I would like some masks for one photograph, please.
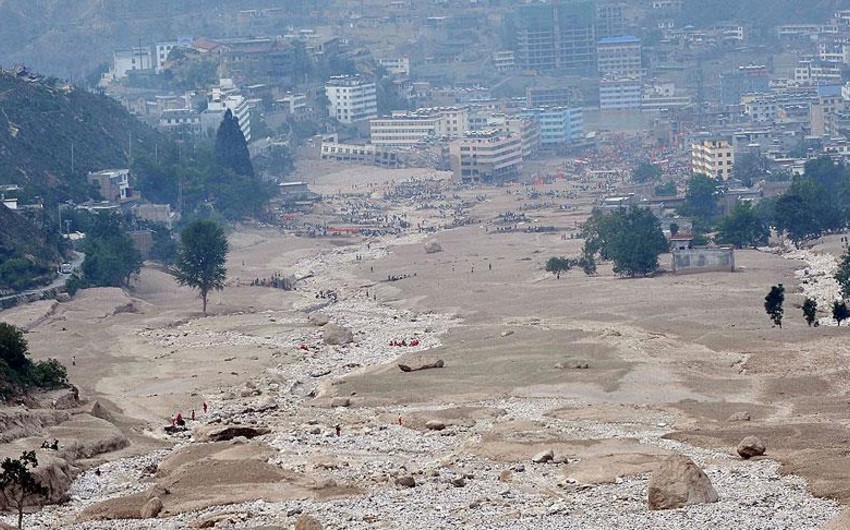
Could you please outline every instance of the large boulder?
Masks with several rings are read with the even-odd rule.
[[[160,498],[156,496],[154,496],[145,503],[140,512],[140,515],[142,519],[156,518],[163,509],[163,504]]]
[[[552,461],[554,458],[554,454],[553,450],[549,449],[550,450],[543,451],[537,454],[532,458],[532,462],[537,463],[544,463]]]
[[[648,507],[652,510],[674,509],[689,505],[718,502],[719,498],[709,479],[703,471],[687,457],[680,455],[675,455],[665,459],[653,473],[648,488]]]
[[[764,454],[766,450],[764,443],[758,438],[754,436],[747,436],[737,445],[737,453],[744,459],[749,459],[756,456],[760,456]]]
[[[437,240],[432,240],[425,243],[424,249],[427,254],[431,254],[441,252],[442,250],[441,244]]]
[[[344,345],[353,342],[353,334],[350,329],[334,324],[326,324],[323,328],[324,337],[323,339],[325,344],[330,345]]]
[[[308,318],[309,323],[315,326],[320,327],[327,325],[329,322],[329,317],[325,314],[321,312],[314,312],[309,315]]]
[[[227,441],[240,436],[249,439],[269,433],[269,429],[257,426],[241,425],[215,424],[211,423],[202,425],[196,428],[193,433],[195,440],[199,442],[214,442]]]
[[[318,520],[311,516],[307,515],[301,515],[296,522],[295,526],[295,530],[323,530],[323,526]]]
[[[416,482],[413,476],[407,475],[405,476],[400,476],[395,479],[395,484],[404,487],[412,488],[416,486]]]

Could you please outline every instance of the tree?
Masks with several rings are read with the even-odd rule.
[[[678,224],[672,221],[669,225],[669,230],[671,235],[677,235],[679,232],[680,228]]]
[[[844,297],[850,297],[850,248],[842,256],[839,265],[835,274],[835,278],[841,288]]]
[[[810,298],[806,298],[802,306],[802,310],[805,319],[808,325],[811,326],[815,323],[817,319],[816,315],[817,309],[817,302]]]
[[[181,241],[178,250],[176,269],[173,274],[178,284],[188,286],[199,291],[199,296],[202,300],[204,314],[206,315],[208,293],[212,290],[223,290],[226,274],[226,258],[229,251],[229,245],[223,228],[211,220],[200,220],[190,223],[181,233]]]
[[[710,225],[713,221],[717,214],[717,181],[709,176],[702,174],[694,174],[688,181],[685,196],[685,203],[681,208],[681,214],[693,217],[703,225]]]
[[[836,321],[839,327],[841,322],[849,318],[850,318],[850,309],[844,301],[834,301],[832,309],[832,316]]]
[[[816,301],[810,298],[806,298],[802,306],[802,311],[804,315],[806,321],[809,326],[812,326],[816,320],[817,305]]]
[[[87,233],[86,242],[84,247],[86,256],[82,266],[83,277],[87,285],[105,287],[120,287],[128,285],[131,277],[139,273],[142,263],[141,255],[135,247],[132,240],[125,231],[120,216],[109,213],[101,213],[95,217],[92,227]]]
[[[632,277],[650,274],[658,268],[658,256],[662,253],[668,251],[668,244],[657,219],[648,208],[633,207],[627,210],[622,210],[606,215],[596,211],[585,225],[586,238],[583,255],[591,258],[598,253],[602,259],[610,259],[613,263],[613,271],[618,274]]]
[[[640,183],[653,182],[658,180],[662,176],[662,171],[659,166],[648,161],[644,160],[639,163],[632,171],[631,175],[634,182]]]
[[[766,177],[769,172],[769,161],[764,155],[756,153],[746,153],[736,158],[733,169],[734,176],[746,186],[751,187],[753,183]]]
[[[545,267],[545,271],[555,274],[559,280],[561,272],[567,272],[576,264],[574,260],[563,257],[552,257],[547,260]]]
[[[215,145],[215,154],[216,160],[221,167],[233,170],[237,175],[253,177],[254,173],[246,140],[237,119],[228,108],[217,131]]]
[[[768,225],[758,216],[754,208],[748,203],[739,203],[730,214],[721,220],[718,227],[717,242],[733,244],[737,248],[748,246],[754,247],[767,244],[770,232]]]
[[[764,306],[767,314],[775,325],[781,328],[782,327],[781,323],[783,315],[783,305],[785,297],[785,290],[783,284],[779,284],[771,287],[771,290],[765,298]]]
[[[21,329],[13,325],[4,322],[0,322],[0,363],[5,364],[9,368],[17,372],[22,372],[28,370],[31,362],[27,356],[28,349],[27,342]]]
[[[17,526],[21,530],[24,508],[33,497],[44,496],[49,492],[33,474],[30,470],[38,467],[38,462],[34,451],[24,451],[19,459],[12,459],[8,457],[0,465],[0,494],[8,507],[17,510],[18,516]]]

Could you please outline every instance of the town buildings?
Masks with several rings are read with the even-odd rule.
[[[329,112],[331,117],[344,124],[351,124],[369,120],[377,117],[377,97],[376,84],[357,76],[337,76],[331,78],[325,87],[326,93],[329,103]]]
[[[607,76],[640,78],[642,74],[641,49],[641,40],[637,37],[629,35],[603,38],[597,42],[597,67],[600,76]]]
[[[514,40],[515,61],[519,68],[543,72],[564,71],[589,72],[595,68],[596,23],[596,3],[591,0],[573,0],[566,2],[524,4],[517,6],[510,18],[512,23],[510,31]]]
[[[519,171],[523,161],[522,152],[522,140],[519,135],[501,132],[495,129],[470,132],[465,134],[463,138],[451,142],[449,148],[451,168],[456,179],[462,182],[474,182],[485,181],[489,182],[509,180],[519,176]]]
[[[132,194],[130,189],[129,174],[129,169],[108,169],[89,173],[88,172],[87,179],[88,184],[95,186],[104,200],[112,202],[118,202],[130,198]]]
[[[696,143],[692,144],[692,159],[691,168],[693,173],[698,174],[704,174],[719,180],[727,180],[732,176],[735,157],[733,147],[727,140],[717,139],[703,140]]]

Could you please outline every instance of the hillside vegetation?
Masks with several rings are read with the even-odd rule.
[[[17,184],[24,188],[24,198],[40,195],[51,201],[69,199],[83,199],[89,195],[86,183],[86,173],[106,168],[127,167],[131,137],[133,150],[137,152],[152,151],[155,144],[165,145],[166,141],[157,133],[134,118],[117,102],[105,96],[87,92],[62,83],[54,78],[39,78],[29,73],[4,71],[0,75],[0,184]],[[74,166],[72,172],[72,144],[73,148]]]

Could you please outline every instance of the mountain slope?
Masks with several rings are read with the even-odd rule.
[[[5,71],[0,74],[0,184],[14,183],[23,187],[26,196],[40,195],[50,199],[85,198],[85,176],[86,172],[115,167],[126,167],[131,137],[133,150],[137,152],[152,151],[155,144],[163,145],[166,141],[157,133],[131,116],[119,103],[105,96],[89,93],[50,79],[43,79],[24,72],[16,73]]]

